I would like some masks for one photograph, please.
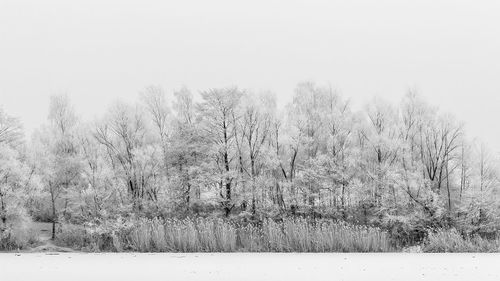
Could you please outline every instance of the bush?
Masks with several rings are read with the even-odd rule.
[[[485,239],[477,235],[463,235],[453,228],[451,229],[441,229],[436,231],[430,232],[424,244],[423,251],[426,252],[499,252],[500,248],[500,240],[498,237],[494,239]]]
[[[25,249],[29,247],[38,243],[38,239],[34,233],[30,231],[31,219],[26,212],[24,208],[19,208],[10,208],[6,210],[5,223],[0,222],[0,250],[20,250]]]
[[[62,223],[56,236],[55,244],[59,246],[68,247],[73,249],[94,252],[107,251],[114,252],[112,251],[120,252],[124,250],[124,244],[126,244],[127,238],[129,236],[130,228],[129,224],[125,223],[121,220],[117,220],[112,222],[108,222],[99,225],[91,223],[88,223],[84,225],[78,225],[70,224],[66,222]]]
[[[84,228],[76,225],[68,224],[62,224],[56,236],[55,243],[60,246],[63,246],[75,249],[81,249],[85,247],[89,243],[87,235],[88,235]]]

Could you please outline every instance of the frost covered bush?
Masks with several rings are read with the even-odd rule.
[[[429,233],[423,248],[424,252],[500,252],[500,238],[492,239],[485,239],[477,235],[463,235],[455,229],[442,229]]]
[[[63,224],[60,228],[55,241],[57,245],[68,247],[75,249],[82,249],[87,243],[87,239],[88,234],[83,227],[75,225],[69,224]]]
[[[449,219],[445,214],[439,210],[435,210],[433,217],[422,213],[414,212],[413,214],[403,215],[387,215],[380,221],[380,225],[382,228],[387,230],[393,240],[397,242],[399,246],[403,247],[419,245],[424,241],[428,234],[430,229],[439,229],[448,227],[449,223],[448,224]]]
[[[116,220],[110,220],[101,224],[93,223],[86,223],[83,225],[76,225],[68,223],[64,223],[62,224],[56,237],[56,244],[60,246],[68,247],[79,250],[96,252],[103,251],[115,251],[119,252],[125,250],[130,250],[127,248],[129,237],[129,233],[131,229],[131,223],[123,221],[121,218]]]
[[[0,221],[0,250],[11,250],[24,249],[32,245],[37,243],[37,239],[35,235],[30,230],[31,222],[31,218],[27,214],[24,208],[13,207],[5,209],[5,222]]]

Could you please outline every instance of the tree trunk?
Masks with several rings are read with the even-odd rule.
[[[3,196],[0,192],[1,211],[1,220],[3,225],[5,225],[6,221],[5,206]]]
[[[342,184],[341,195],[341,201],[342,215],[345,220],[347,216],[345,208],[345,183]]]
[[[55,238],[56,222],[57,218],[56,217],[56,213],[55,200],[54,193],[52,190],[51,194],[52,212],[52,240],[56,239]]]

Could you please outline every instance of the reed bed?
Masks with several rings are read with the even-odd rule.
[[[387,233],[377,228],[351,225],[332,221],[299,219],[286,219],[279,222],[269,219],[265,220],[258,224],[240,224],[221,219],[211,219],[197,218],[195,219],[151,219],[140,219],[128,224],[129,226],[105,230],[102,226],[97,226],[82,228],[78,231],[70,228],[62,228],[57,242],[62,245],[92,251],[127,251],[150,252],[386,252],[394,250],[389,237]],[[71,237],[74,235],[83,236],[78,238]]]

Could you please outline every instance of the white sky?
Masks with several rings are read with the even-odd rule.
[[[57,0],[0,0],[0,104],[9,114],[19,116],[29,132],[46,120],[50,94],[66,92],[70,95],[79,113],[89,119],[104,112],[110,103],[118,98],[133,101],[144,86],[158,84],[171,91],[185,85],[195,91],[213,87],[236,85],[242,88],[269,90],[275,92],[282,103],[289,101],[296,83],[306,80],[313,80],[320,84],[330,83],[356,104],[362,104],[375,95],[397,102],[410,87],[418,89],[429,102],[453,113],[466,123],[469,134],[481,137],[495,150],[500,151],[500,82],[500,2],[480,0],[376,0],[284,1],[268,0],[238,1],[234,0],[134,1],[87,0],[83,1]]]

